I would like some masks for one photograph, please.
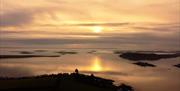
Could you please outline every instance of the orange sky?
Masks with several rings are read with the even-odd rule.
[[[180,26],[180,1],[178,0],[118,0],[0,0],[0,18],[1,46],[13,44],[17,46],[37,46],[46,44],[52,46],[57,45],[55,46],[70,47],[97,47],[97,45],[102,45],[106,44],[105,48],[106,47],[110,47],[123,48],[123,46],[128,46],[138,50],[138,47],[150,45],[151,49],[152,48],[158,49],[161,45],[165,45],[165,49],[170,49],[174,48],[176,50],[180,43],[178,42],[179,38]],[[38,41],[42,41],[42,44],[40,43],[36,45]],[[30,41],[27,44],[26,41]],[[151,45],[156,44],[158,45]]]

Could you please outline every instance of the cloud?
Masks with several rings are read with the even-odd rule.
[[[71,24],[71,23],[57,24],[49,24],[37,25],[35,26],[46,27],[68,27],[66,26],[75,27],[77,26],[78,28],[78,26],[87,27],[99,26],[104,27],[117,27],[129,25],[131,24],[129,23],[123,22],[125,23],[77,23]]]
[[[123,23],[87,23],[73,24],[63,24],[66,26],[120,26],[129,25],[131,23],[125,23],[127,22]]]
[[[160,0],[156,1],[140,0],[136,1],[130,0],[110,0],[73,0],[69,1],[65,0],[16,0],[15,2],[11,0],[3,0],[3,8],[0,8],[0,29],[1,37],[0,41],[4,46],[6,43],[10,46],[14,44],[21,45],[38,45],[42,46],[47,45],[70,45],[74,44],[93,45],[99,46],[100,45],[110,45],[116,46],[125,45],[131,44],[136,46],[157,44],[163,46],[165,46],[169,49],[173,47],[177,47],[179,44],[179,32],[180,28],[179,23],[179,9],[176,7],[180,4],[175,0],[170,1],[168,0]],[[95,26],[103,26],[103,32],[98,34],[93,34],[91,27]],[[90,38],[87,36],[97,36],[97,37]],[[168,24],[156,24],[158,23],[170,23]],[[144,24],[150,22],[155,24]],[[140,25],[139,22],[144,22]],[[86,38],[84,37],[81,36],[86,36]],[[67,23],[72,22],[74,23]]]
[[[144,25],[135,26],[132,28],[136,29],[149,31],[150,30],[156,31],[167,32],[171,32],[178,31],[179,33],[180,27],[179,23],[169,23],[167,24],[152,24],[146,25],[142,26]]]
[[[26,48],[30,47],[37,48],[115,48],[133,50],[171,50],[179,50],[180,42],[178,42],[178,39],[168,38],[170,39],[164,38],[157,38],[139,37],[140,38],[134,37],[130,38],[114,37],[102,37],[98,39],[82,39],[72,38],[54,39],[16,39],[6,39],[0,40],[1,44],[1,47],[5,47],[3,46],[10,47],[22,47]],[[145,34],[144,36],[146,36]]]
[[[118,44],[116,45],[123,44],[135,44],[139,45],[144,44],[148,45],[149,44],[153,44],[170,45],[176,45],[180,44],[176,41],[180,40],[178,38],[178,34],[176,35],[165,37],[167,36],[159,36],[152,34],[146,33],[142,33],[140,34],[110,34],[102,35],[96,38],[88,38],[84,37],[84,38],[77,36],[83,36],[80,34],[74,34],[74,36],[70,37],[66,37],[60,38],[62,37],[46,38],[14,38],[10,38],[2,39],[0,40],[1,42],[5,41],[11,43],[21,44],[30,45],[53,45],[76,44],[94,44],[98,46],[98,44]],[[98,36],[93,34],[90,36]]]
[[[33,19],[32,14],[23,10],[22,11],[18,11],[10,12],[2,14],[0,14],[0,27],[16,26],[20,26],[31,22]]]

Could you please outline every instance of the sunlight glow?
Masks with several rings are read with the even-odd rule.
[[[93,26],[93,31],[94,33],[98,33],[102,32],[103,28],[99,26],[95,26],[94,28]]]
[[[93,58],[93,63],[91,69],[93,71],[102,71],[103,69],[101,63],[101,61],[97,56],[94,60]]]

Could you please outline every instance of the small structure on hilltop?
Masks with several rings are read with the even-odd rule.
[[[78,69],[75,69],[75,73],[78,74],[79,74],[79,73]]]

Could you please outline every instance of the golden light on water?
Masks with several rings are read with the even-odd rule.
[[[97,71],[98,72],[103,70],[102,63],[101,65],[101,60],[97,57],[96,57],[92,60],[93,62],[92,61],[91,71]]]

